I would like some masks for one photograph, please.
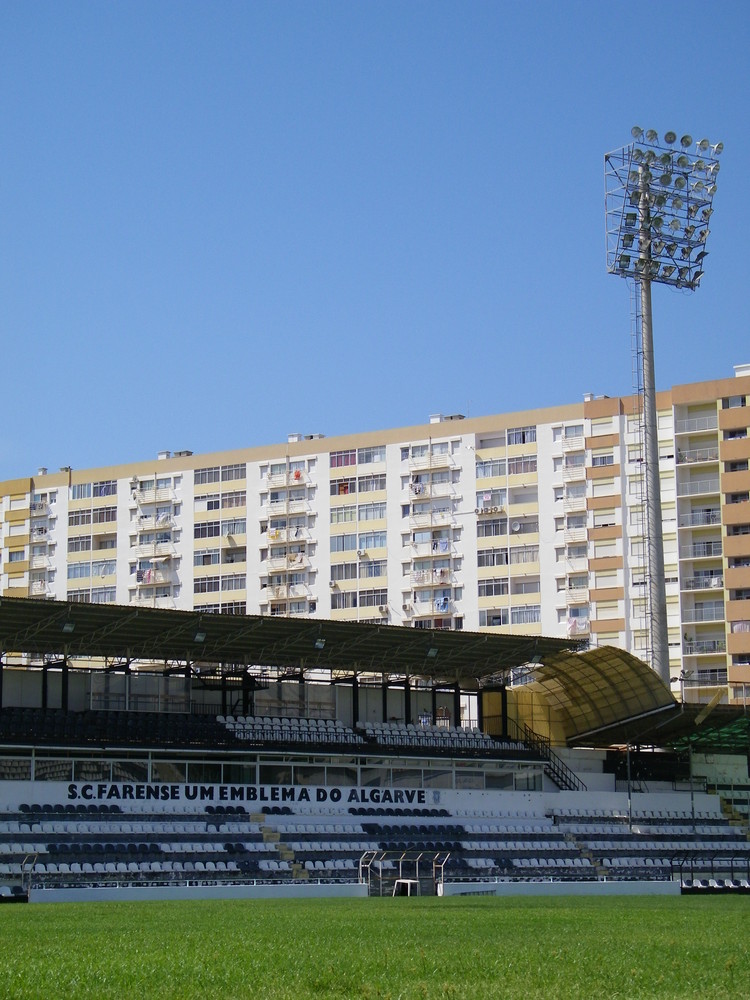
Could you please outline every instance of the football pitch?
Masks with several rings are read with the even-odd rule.
[[[0,907],[0,995],[4,998],[241,998],[473,998],[536,998],[739,997],[750,996],[750,896],[669,898],[553,899],[445,898],[279,901],[222,901],[16,905]]]

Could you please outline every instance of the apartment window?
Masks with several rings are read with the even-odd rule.
[[[358,510],[358,516],[360,520],[366,520],[383,519],[386,515],[386,502],[361,504]]]
[[[221,481],[225,482],[244,479],[246,478],[246,466],[243,464],[232,464],[221,467]]]
[[[576,514],[569,514],[566,518],[566,527],[568,530],[585,528],[587,523],[587,515],[584,513],[578,513]]]
[[[201,496],[195,497],[195,510],[198,512],[215,510],[219,510],[221,505],[220,495],[218,493],[214,494],[208,494]]]
[[[357,458],[359,464],[368,464],[385,461],[386,455],[386,450],[384,445],[362,448],[358,449]]]
[[[353,591],[344,591],[340,592],[333,592],[331,595],[331,610],[340,610],[354,608],[357,606],[357,593]]]
[[[221,590],[224,591],[241,590],[245,588],[246,580],[244,575],[240,574],[233,574],[222,577],[221,582]]]
[[[108,481],[102,481],[93,483],[93,488],[92,495],[96,498],[116,495],[117,490],[116,485],[116,481],[112,480]]]
[[[743,460],[734,460],[725,463],[725,472],[735,472],[748,471],[748,459]]]
[[[508,475],[515,475],[533,473],[537,471],[537,457],[535,456],[521,456],[508,459]]]
[[[511,624],[531,624],[540,622],[541,614],[541,610],[539,605],[529,605],[527,606],[520,606],[511,608]]]
[[[219,537],[221,533],[221,526],[219,521],[213,521],[209,522],[205,522],[194,525],[194,538],[197,539],[204,538]]]
[[[614,509],[595,511],[593,518],[594,527],[613,527],[616,523],[616,517]]]
[[[67,566],[67,579],[88,579],[91,575],[91,564],[87,562],[82,562],[78,563],[72,563]]]
[[[564,430],[564,437],[567,439],[576,439],[583,436],[584,429],[582,424],[567,425]]]
[[[480,627],[493,627],[509,625],[509,612],[507,608],[499,609],[481,609],[479,613],[479,623]]]
[[[572,545],[567,548],[567,558],[572,559],[585,559],[587,556],[587,546],[584,544]]]
[[[157,490],[161,490],[170,489],[172,485],[172,481],[171,477],[159,477],[156,481],[156,486]]]
[[[537,430],[536,426],[528,426],[526,427],[512,428],[507,431],[507,441],[508,445],[516,445],[536,442],[537,438]]]
[[[79,536],[81,537],[69,538],[67,546],[68,553],[73,553],[77,552],[90,551],[92,547],[92,540],[90,536]]]
[[[372,607],[383,606],[387,604],[387,589],[372,589],[359,592],[359,603],[360,607]]]
[[[96,604],[103,604],[114,603],[116,599],[116,588],[112,587],[97,587],[91,589],[91,603]]]
[[[68,591],[67,596],[67,600],[74,603],[91,603],[91,591],[88,589],[79,590]]]
[[[76,484],[71,486],[71,499],[74,500],[90,498],[92,494],[92,483],[84,483],[82,484]]]
[[[507,491],[504,489],[483,490],[476,493],[476,507],[480,509],[485,509],[497,506],[502,507],[506,505],[507,499]]]
[[[384,473],[377,475],[371,475],[359,477],[358,482],[358,491],[361,493],[386,490],[386,477]]]
[[[341,535],[332,535],[330,538],[330,548],[331,552],[353,551],[357,549],[357,534],[343,534]]]
[[[116,574],[116,560],[100,560],[92,563],[91,568],[92,577],[101,577]]]
[[[211,549],[209,550],[203,550],[195,551],[193,555],[193,565],[197,567],[203,566],[216,565],[220,563],[220,549]]]
[[[743,395],[736,395],[728,397],[722,399],[722,408],[725,409],[745,407],[746,403],[746,397]]]
[[[96,524],[105,523],[112,523],[117,521],[117,507],[102,507],[100,508],[94,508],[92,516],[92,523]]]
[[[354,561],[350,563],[341,563],[332,565],[330,579],[335,582],[346,580],[356,580],[358,575],[357,570],[357,565]]]
[[[564,458],[564,468],[568,469],[573,468],[579,468],[584,466],[586,461],[585,453],[581,452],[577,452],[575,453],[568,453]]]
[[[211,483],[219,483],[221,478],[219,466],[215,467],[210,467],[194,470],[194,484],[199,485]]]
[[[742,428],[740,429],[733,429],[724,431],[723,438],[725,440],[734,440],[747,438],[747,428]]]
[[[511,547],[509,551],[510,561],[511,564],[517,564],[536,563],[539,559],[539,550],[538,546],[529,545],[523,546]]]
[[[727,494],[726,499],[726,504],[732,504],[746,502],[750,501],[750,494],[747,490],[742,492]]]
[[[493,459],[489,460],[476,462],[476,478],[481,479],[501,476],[505,476],[506,472],[506,463],[504,459]]]
[[[246,533],[246,518],[235,518],[233,519],[225,520],[221,522],[221,532],[222,536],[242,534]]]
[[[357,461],[357,453],[353,448],[348,450],[330,452],[330,468],[336,468],[355,465]]]
[[[212,577],[205,577],[194,579],[194,594],[198,594],[215,592],[219,592],[220,588],[220,579],[217,575]]]
[[[359,534],[359,549],[364,550],[374,548],[385,548],[387,544],[387,539],[386,532],[368,532]]]
[[[494,436],[485,438],[480,438],[477,446],[480,450],[497,448],[505,446],[506,440],[504,432],[501,432]]]
[[[508,522],[506,517],[501,518],[487,518],[478,520],[477,525],[477,538],[488,537],[495,537],[508,534]]]
[[[239,491],[233,491],[222,495],[221,502],[222,509],[231,509],[246,506],[246,491],[243,490]]]
[[[330,496],[340,496],[354,494],[356,491],[356,478],[349,478],[345,479],[332,480],[330,484]]]
[[[348,506],[334,507],[330,509],[330,524],[336,524],[352,522],[356,521],[357,508],[353,505]]]
[[[68,515],[68,526],[73,527],[91,524],[92,516],[92,511],[88,509],[86,510],[82,510],[70,511]]]
[[[489,579],[487,580],[479,581],[478,588],[478,597],[502,596],[508,594],[508,579]]]
[[[593,454],[591,463],[593,467],[609,466],[614,464],[614,458],[613,453],[600,454]]]
[[[477,557],[477,563],[480,568],[508,565],[508,551],[506,547],[502,549],[494,549],[478,550]]]
[[[369,560],[363,560],[360,566],[360,578],[367,578],[383,577],[387,575],[387,564],[386,560]]]

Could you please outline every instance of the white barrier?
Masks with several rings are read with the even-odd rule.
[[[313,882],[208,885],[196,884],[141,886],[123,886],[67,888],[31,888],[29,903],[78,902],[221,899],[255,899],[367,897],[368,891],[365,883],[327,883]]]
[[[680,895],[680,881],[672,881],[630,880],[626,881],[608,880],[572,881],[540,881],[525,882],[517,881],[477,882],[448,882],[438,884],[438,895],[445,896],[468,895],[517,896],[576,896],[591,895],[595,896],[654,895]]]

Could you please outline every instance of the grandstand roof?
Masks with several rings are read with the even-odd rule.
[[[632,726],[657,717],[662,718],[678,706],[668,687],[647,664],[623,650],[606,645],[577,655],[564,651],[553,653],[534,669],[532,687],[540,691],[548,705],[557,712],[568,742],[595,736],[602,731],[628,722]]]
[[[581,641],[530,636],[418,629],[319,619],[312,620],[277,616],[239,616],[121,606],[45,601],[25,598],[1,597],[0,602],[0,649],[3,653],[22,652],[36,655],[162,661],[215,664],[227,663],[298,669],[327,669],[337,673],[372,672],[423,677],[468,686],[494,674],[502,674],[530,661],[538,662],[555,653],[581,648]]]

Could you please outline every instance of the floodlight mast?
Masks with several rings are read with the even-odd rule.
[[[668,685],[670,678],[658,440],[651,295],[652,281],[690,290],[697,288],[702,275],[706,241],[719,168],[717,157],[723,150],[723,143],[712,145],[705,138],[697,141],[695,158],[686,153],[694,143],[690,134],[682,136],[680,154],[672,148],[677,140],[676,132],[665,133],[666,147],[660,144],[657,132],[634,127],[631,131],[635,143],[605,156],[607,270],[637,282],[640,300],[640,343],[642,355],[642,383],[640,389],[643,421],[646,498],[646,531],[648,544],[649,618],[652,667]],[[662,171],[656,183],[651,166]]]

